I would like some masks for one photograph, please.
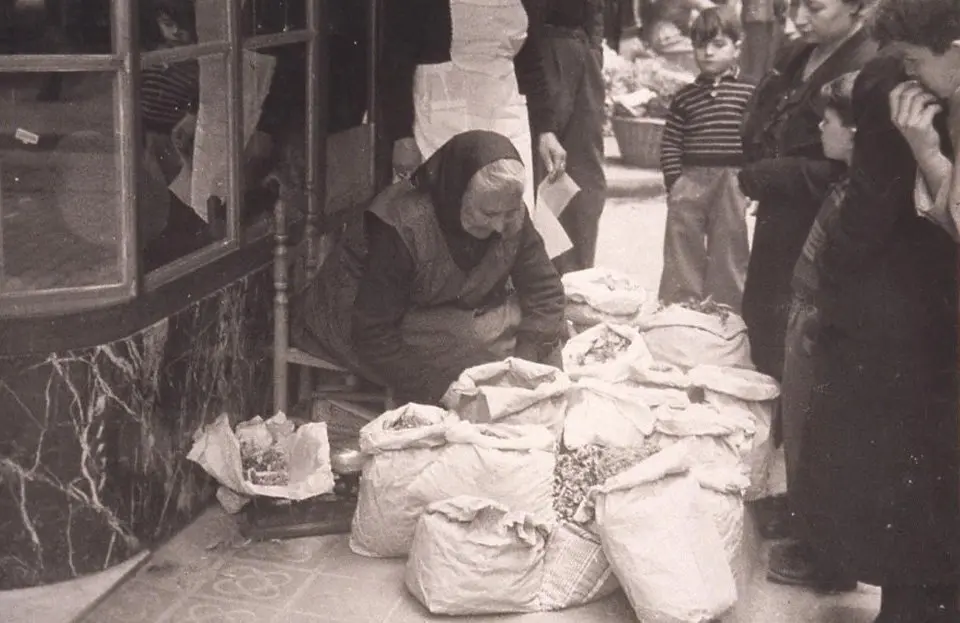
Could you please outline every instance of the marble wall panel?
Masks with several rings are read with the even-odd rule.
[[[225,411],[243,419],[268,412],[271,398],[269,353],[271,296],[269,271],[260,271],[128,338],[88,349],[0,360],[0,516],[0,590],[45,584],[103,570],[165,539],[188,523],[211,499],[215,488],[203,471],[185,459],[195,432]]]

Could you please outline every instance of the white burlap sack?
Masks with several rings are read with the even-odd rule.
[[[731,313],[726,319],[685,308],[679,305],[672,305],[642,319],[639,329],[654,359],[685,368],[706,364],[752,369],[753,365],[745,325],[740,317]]]
[[[453,497],[471,495],[493,500],[512,510],[534,514],[540,521],[552,525],[555,521],[552,499],[553,474],[556,462],[555,453],[556,441],[554,435],[546,427],[531,425],[479,424],[460,421],[449,426],[446,433],[447,445],[438,451],[437,459],[426,466],[410,485],[409,492],[421,507]]]
[[[627,379],[632,365],[653,360],[652,356],[640,334],[634,328],[624,325],[601,324],[592,327],[571,338],[564,347],[562,353],[564,369],[574,381],[586,377],[596,378],[612,382],[620,382]],[[603,345],[612,341],[627,343],[626,347],[614,353],[607,353],[608,360],[594,363],[592,353],[607,352]]]
[[[591,378],[582,378],[571,389],[563,437],[565,448],[576,448],[592,444],[608,447],[639,447],[654,430],[655,418],[650,408],[645,401],[643,390],[620,384],[614,384]]]
[[[699,387],[730,396],[748,402],[764,402],[776,399],[780,394],[780,386],[774,378],[753,370],[712,365],[698,365],[688,371],[687,375],[690,385]]]
[[[744,538],[744,516],[745,510],[743,494],[750,482],[740,470],[725,468],[695,468],[691,471],[701,486],[701,502],[705,512],[712,518],[723,543],[727,558],[733,569],[738,567],[735,562],[741,554]]]
[[[353,552],[367,557],[398,557],[406,555],[412,542],[417,522],[424,505],[411,494],[410,489],[412,483],[426,468],[440,457],[440,447],[446,444],[446,422],[456,418],[438,407],[409,404],[398,409],[384,413],[360,431],[361,450],[370,456],[362,471],[357,507],[353,519],[349,545]],[[395,425],[405,420],[428,422],[423,426],[396,429]]]
[[[706,404],[719,411],[741,420],[753,420],[755,432],[750,443],[739,446],[740,457],[750,481],[745,494],[747,501],[784,493],[783,480],[775,478],[777,453],[770,437],[775,401],[779,394],[779,387],[774,379],[753,371],[701,367],[691,371],[691,376],[699,386],[704,387],[704,399]]]
[[[591,493],[598,530],[606,555],[640,621],[647,623],[705,623],[715,620],[733,607],[737,599],[736,585],[723,543],[713,519],[703,509],[700,483],[687,471],[689,462],[681,444],[653,456],[632,468],[610,479]]]
[[[467,421],[477,423],[496,423],[544,425],[558,436],[562,433],[568,393],[571,383],[569,377],[557,368],[516,358],[509,358],[503,361],[494,362],[466,369],[449,388],[443,397],[442,404]]]
[[[430,505],[421,516],[406,567],[405,583],[410,593],[433,614],[459,615],[531,612],[539,609],[539,595],[543,573],[545,541],[550,529],[530,514],[509,511],[507,507],[494,501],[470,496],[459,496]]]
[[[547,540],[543,578],[539,599],[541,609],[549,611],[559,610],[586,604],[613,594],[620,586],[604,553],[599,537],[580,526],[569,522],[561,522],[554,529]]]
[[[657,299],[655,293],[650,293],[629,275],[605,268],[595,267],[589,269],[568,273],[562,277],[563,284],[567,299],[566,318],[579,326],[592,326],[603,323],[630,324],[636,321],[645,314],[650,313],[657,308]]]

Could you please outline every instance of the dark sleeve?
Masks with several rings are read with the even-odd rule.
[[[557,132],[556,112],[550,95],[548,82],[544,71],[541,50],[541,44],[545,14],[543,0],[523,0],[523,5],[528,17],[528,25],[527,38],[514,60],[516,75],[520,92],[526,96],[532,131],[535,139],[538,135],[548,132]]]
[[[671,102],[665,124],[660,146],[660,163],[663,174],[665,187],[669,191],[682,174],[683,144],[683,136],[685,121],[685,117],[682,106],[679,102],[681,93]]]
[[[420,57],[420,49],[424,39],[423,24],[427,22],[424,11],[432,11],[436,3],[422,0],[383,0],[383,38],[378,85],[380,101],[385,104],[381,107],[385,133],[390,144],[399,139],[413,136],[414,114],[413,84],[415,71]]]
[[[850,173],[850,181],[837,224],[829,234],[819,256],[821,278],[837,287],[846,280],[857,280],[862,269],[895,232],[898,221],[915,211],[913,198],[916,164],[908,145],[890,119],[889,93],[898,83],[906,78],[897,59],[882,58],[870,63],[863,69],[854,86],[853,101],[857,130]]]
[[[752,199],[775,206],[777,201],[787,199],[791,205],[810,205],[813,210],[822,203],[831,185],[839,179],[847,168],[842,162],[825,159],[814,159],[799,157],[787,157],[776,159],[764,159],[745,165],[738,175],[742,191]]]
[[[609,8],[605,22],[605,36],[609,45],[615,49],[621,40],[628,37],[639,36],[640,32],[639,16],[636,14],[633,0],[608,0],[607,4]]]
[[[521,233],[521,243],[511,275],[511,279],[516,289],[523,315],[517,334],[517,349],[521,351],[528,348],[537,353],[540,360],[549,355],[559,344],[564,334],[564,317],[565,297],[560,277],[547,255],[543,241],[528,213],[525,219]]]
[[[402,386],[404,378],[404,348],[400,325],[410,305],[409,294],[412,288],[415,267],[411,256],[396,231],[375,217],[367,215],[368,251],[365,266],[361,277],[352,315],[352,341],[359,359],[381,377],[389,386]]]

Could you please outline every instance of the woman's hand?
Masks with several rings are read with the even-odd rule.
[[[889,95],[892,121],[908,143],[917,160],[940,154],[940,137],[933,125],[933,117],[942,111],[942,107],[935,96],[924,89],[913,80],[897,85]]]
[[[398,177],[405,179],[409,179],[413,173],[423,162],[423,158],[415,139],[411,137],[396,140],[393,146],[392,163],[394,174]]]
[[[538,151],[541,158],[545,165],[549,179],[553,181],[559,178],[565,170],[566,162],[566,152],[560,143],[556,135],[550,131],[539,135],[538,142]]]

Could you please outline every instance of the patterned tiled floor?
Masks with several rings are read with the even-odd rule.
[[[85,618],[83,623],[423,623],[431,621],[460,620],[469,623],[504,621],[520,623],[625,623],[636,620],[622,593],[588,606],[557,613],[542,613],[517,616],[448,618],[431,616],[407,592],[403,584],[403,560],[371,560],[351,554],[344,536],[250,543],[241,538],[232,519],[218,508],[213,508],[156,554],[151,560]],[[851,595],[823,598],[801,590],[770,585],[763,580],[761,564],[748,565],[737,610],[724,619],[724,623],[870,623],[875,615],[877,592],[867,587]],[[762,562],[763,551],[749,538],[747,557]]]

